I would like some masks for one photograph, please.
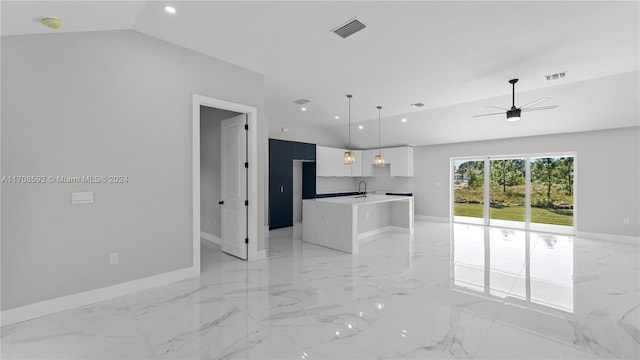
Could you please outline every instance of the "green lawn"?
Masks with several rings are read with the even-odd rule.
[[[573,226],[573,210],[569,209],[553,209],[537,208],[531,207],[531,221],[535,223],[540,223],[560,225]],[[519,206],[493,207],[490,208],[490,217],[494,219],[517,221],[524,221],[524,208]],[[454,216],[462,216],[483,218],[483,204],[465,203],[454,203]]]

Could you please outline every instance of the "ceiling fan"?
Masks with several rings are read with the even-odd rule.
[[[493,115],[506,114],[507,118],[505,119],[508,121],[516,121],[520,120],[521,112],[544,110],[553,109],[559,105],[544,106],[540,107],[531,107],[546,101],[550,98],[542,98],[535,100],[517,108],[515,106],[515,85],[518,81],[518,79],[512,79],[508,81],[512,86],[512,107],[509,109],[504,108],[495,106],[488,106],[488,108],[496,108],[505,111],[499,112],[476,115],[473,117],[479,117]]]

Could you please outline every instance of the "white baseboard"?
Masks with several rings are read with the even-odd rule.
[[[209,241],[218,245],[221,245],[221,239],[218,237],[214,235],[204,232],[201,231],[200,237],[205,240]]]
[[[205,240],[216,244],[221,246],[221,238],[218,237],[214,235],[204,232],[201,231],[200,237]],[[258,260],[260,260],[266,258],[266,250],[258,250],[256,254],[256,257],[251,259],[251,261]],[[265,237],[265,243],[268,239],[268,237]],[[266,228],[268,234],[268,225]]]
[[[370,237],[371,236],[380,234],[389,231],[404,231],[409,232],[409,229],[407,228],[395,226],[387,226],[385,227],[384,227],[361,233],[357,235],[357,240],[359,240]]]
[[[640,237],[634,236],[617,235],[611,234],[597,233],[577,231],[577,237],[592,239],[608,241],[620,243],[636,245],[640,245]]]
[[[8,310],[2,311],[0,316],[1,326],[12,324],[87,305],[117,297],[137,292],[189,278],[199,276],[201,270],[191,267],[140,279],[134,280],[98,289],[83,292],[40,302]]]
[[[431,222],[442,222],[449,223],[450,219],[447,217],[440,217],[424,215],[414,215],[415,220]]]

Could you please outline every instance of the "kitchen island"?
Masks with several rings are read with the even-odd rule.
[[[354,254],[358,253],[358,242],[370,236],[392,229],[404,229],[409,233],[413,233],[414,223],[414,200],[412,196],[374,195],[359,196],[354,196],[308,199],[303,201],[302,241],[311,243]]]

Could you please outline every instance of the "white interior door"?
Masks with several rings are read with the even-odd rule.
[[[246,115],[242,114],[221,122],[221,164],[222,170],[221,193],[222,202],[221,225],[222,251],[242,259],[247,259],[247,246],[245,242],[247,235],[247,207],[244,203],[247,199],[247,171],[245,167],[247,146],[247,136],[245,128],[246,120]]]

